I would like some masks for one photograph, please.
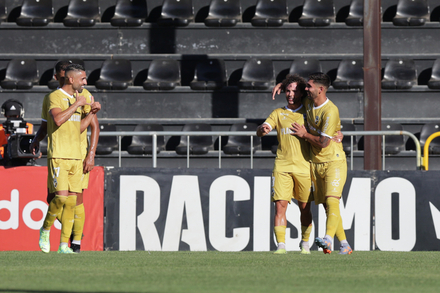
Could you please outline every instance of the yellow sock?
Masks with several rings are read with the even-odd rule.
[[[59,212],[56,217],[56,219],[58,219],[61,224],[62,215],[63,211],[63,207],[62,206]]]
[[[342,217],[339,217],[339,222],[338,226],[336,230],[336,236],[340,242],[344,240],[346,240],[346,236],[345,231],[343,227],[342,221]]]
[[[285,243],[286,226],[275,226],[274,229],[275,235],[278,243]]]
[[[308,225],[310,226],[301,226],[302,236],[302,241],[307,242],[309,242],[310,235],[312,230],[312,224]]]
[[[48,211],[43,224],[43,229],[48,230],[51,228],[60,210],[61,210],[67,199],[67,196],[62,196],[56,195],[52,200],[49,205]]]
[[[75,207],[74,214],[73,235],[73,241],[77,242],[79,241],[80,243],[82,236],[84,227],[85,219],[85,211],[84,206],[85,205],[81,204]]]
[[[64,210],[62,216],[62,220],[61,239],[60,243],[68,243],[68,241],[71,235],[74,219],[74,211],[76,204],[76,200],[77,196],[71,196],[73,195],[67,197],[67,199],[64,205]]]
[[[333,238],[334,237],[339,225],[339,223],[342,223],[339,207],[339,199],[332,197],[327,197],[326,202],[327,207],[328,211],[327,214],[326,231],[326,235],[328,235],[332,237]]]

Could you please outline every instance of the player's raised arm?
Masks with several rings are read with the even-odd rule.
[[[281,93],[281,89],[282,83],[277,84],[273,89],[272,92],[272,99],[275,100],[275,96],[280,94]]]

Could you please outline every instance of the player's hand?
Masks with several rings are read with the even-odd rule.
[[[307,134],[307,130],[304,125],[301,125],[296,122],[292,124],[291,123],[292,127],[288,128],[292,131],[291,132],[290,134],[302,138]]]
[[[266,124],[263,124],[257,127],[257,136],[259,136],[259,137],[263,136],[267,134],[271,131],[270,127]]]
[[[337,131],[337,133],[333,138],[332,136],[332,141],[336,142],[337,143],[341,143],[344,136],[343,135],[341,131]]]
[[[92,95],[92,97],[91,111],[94,115],[95,114],[99,111],[100,111],[101,107],[101,104],[98,102],[94,102],[94,99]]]
[[[280,94],[281,92],[281,86],[282,84],[280,83],[278,84],[273,88],[272,93],[272,99],[275,100],[275,96]]]
[[[39,152],[39,142],[38,142],[34,140],[33,140],[29,148],[29,149],[33,155],[37,155],[35,154]],[[40,151],[38,158],[37,157],[33,158],[35,160],[41,158],[42,157],[42,153]]]
[[[85,174],[91,171],[94,167],[94,157],[93,155],[89,153],[83,163],[83,173]]]

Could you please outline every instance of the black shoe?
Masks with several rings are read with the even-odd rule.
[[[80,245],[76,244],[74,244],[72,243],[70,248],[72,249],[74,253],[80,253]]]

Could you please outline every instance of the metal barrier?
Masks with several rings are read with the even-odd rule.
[[[100,132],[100,136],[117,136],[119,145],[119,167],[121,167],[121,136],[153,136],[153,145],[152,149],[155,150],[157,146],[157,136],[187,136],[187,168],[189,168],[189,155],[190,151],[189,138],[191,136],[219,136],[219,148],[218,152],[219,156],[219,168],[221,168],[221,158],[222,154],[221,145],[221,137],[226,136],[251,136],[250,145],[253,146],[253,140],[256,135],[256,131],[210,131],[212,132],[204,131],[189,132],[185,131],[134,131],[130,132],[126,131],[106,132]],[[406,131],[347,131],[342,133],[345,136],[351,136],[351,149],[353,149],[353,136],[357,135],[362,136],[381,135],[385,141],[385,135],[406,135],[413,139],[416,147],[416,166],[418,170],[421,169],[421,151],[420,142],[414,134]],[[384,171],[385,169],[385,142],[382,145],[382,165]],[[157,153],[153,151],[152,156],[153,168],[157,168]],[[253,169],[253,153],[251,150],[250,157],[250,168]],[[350,155],[351,161],[351,168],[353,171],[353,151]],[[273,131],[266,135],[272,136],[276,136],[277,132]]]
[[[426,141],[424,146],[423,165],[424,170],[428,170],[429,168],[429,146],[432,140],[435,138],[440,136],[440,132],[436,132],[436,133],[431,134]]]

